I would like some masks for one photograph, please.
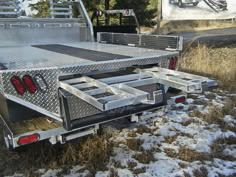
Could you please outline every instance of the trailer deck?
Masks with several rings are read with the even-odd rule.
[[[81,42],[77,43],[50,44],[43,45],[21,46],[0,47],[0,52],[1,53],[0,60],[1,66],[7,69],[0,71],[1,73],[10,70],[24,69],[37,68],[60,67],[64,67],[68,65],[82,64],[102,61],[128,59],[137,57],[154,56],[156,57],[168,55],[173,55],[174,52],[168,51],[141,48],[126,46],[117,45],[111,44],[105,44],[94,42]]]

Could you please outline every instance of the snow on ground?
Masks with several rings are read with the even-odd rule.
[[[225,144],[221,154],[227,156],[234,157],[234,160],[220,157],[214,155],[212,148],[214,142],[219,139],[236,138],[236,132],[219,128],[218,124],[209,124],[197,116],[189,116],[189,113],[195,110],[205,114],[208,113],[209,104],[222,107],[227,95],[221,96],[207,91],[204,95],[193,95],[194,99],[190,98],[183,104],[179,104],[171,108],[160,110],[154,117],[141,119],[139,123],[133,124],[127,128],[122,129],[114,127],[115,123],[109,125],[109,130],[115,132],[110,141],[113,141],[117,144],[114,149],[114,155],[112,156],[105,172],[100,171],[96,173],[96,177],[118,176],[125,177],[130,177],[134,176],[147,177],[154,176],[158,177],[194,176],[207,176],[212,177],[221,176],[232,176],[236,175],[236,143]],[[66,177],[88,176],[89,171],[84,169],[80,166],[74,166]],[[41,170],[42,177],[57,176],[59,170],[51,170],[44,172]],[[132,148],[127,145],[130,140],[139,140],[141,142],[139,149]],[[224,118],[225,123],[235,125],[236,118],[227,114]],[[149,129],[139,129],[145,125]],[[203,156],[195,159],[199,154]],[[149,154],[153,157],[148,159]],[[181,154],[182,150],[187,151]],[[189,148],[194,154],[190,153]],[[223,145],[222,141],[219,146]]]
[[[174,106],[165,108],[153,113],[145,112],[145,116],[137,123],[132,123],[128,124],[120,121],[109,123],[104,130],[113,134],[110,140],[114,142],[115,146],[113,150],[114,151],[107,166],[107,171],[97,171],[95,177],[131,177],[135,176],[144,177],[184,177],[189,176],[193,177],[206,176],[212,177],[229,176],[236,176],[236,134],[235,129],[229,129],[222,127],[224,124],[232,127],[236,127],[236,118],[231,115],[226,115],[222,117],[223,125],[206,122],[204,118],[203,120],[204,115],[210,114],[210,107],[214,106],[219,109],[226,105],[226,101],[231,97],[236,97],[236,95],[218,91],[216,92],[205,92],[205,94],[191,94],[184,104],[178,104]],[[52,170],[38,169],[36,173],[40,176],[45,177],[63,176],[68,177],[85,177],[92,176],[86,167],[77,165],[71,168],[67,168]],[[15,174],[14,177],[19,177],[24,175],[19,174]],[[197,111],[199,114],[192,114]]]

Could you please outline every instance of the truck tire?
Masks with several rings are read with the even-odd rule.
[[[178,7],[182,8],[183,7],[183,3],[182,0],[179,0],[178,3]]]

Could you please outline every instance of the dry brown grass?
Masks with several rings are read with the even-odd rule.
[[[123,166],[120,161],[113,160],[112,162],[114,167],[117,168],[121,168],[122,169],[126,168],[124,164]]]
[[[161,26],[161,30],[162,34],[167,34],[171,32],[175,32],[192,31],[199,31],[204,30],[215,29],[231,27],[235,27],[236,25],[234,22],[232,25],[231,21],[223,21],[225,20],[217,21],[210,21],[204,20],[206,21],[198,20],[186,20],[184,21],[162,21]]]
[[[155,161],[155,159],[152,151],[144,151],[140,153],[136,153],[133,157],[135,159],[139,162],[144,164],[148,164],[152,161]]]
[[[111,155],[112,155],[113,149],[113,143],[109,141],[107,135],[102,135],[104,136],[97,136],[93,138],[88,139],[87,141],[81,144],[78,157],[79,161],[81,164],[86,166],[89,170],[91,172],[94,174],[98,170],[105,170],[106,168],[106,164],[109,160]],[[69,149],[69,153],[68,151],[69,155],[70,153],[69,160],[74,158],[73,157],[79,152],[74,152],[72,156]]]
[[[224,127],[225,123],[224,122],[224,115],[221,108],[216,106],[213,106],[209,108],[209,113],[205,115],[204,120],[209,123],[212,124],[218,124],[222,127]]]
[[[25,174],[25,176],[34,176],[33,171],[40,168],[51,169],[62,169],[62,173],[67,173],[70,166],[79,164],[83,165],[93,174],[98,170],[106,170],[106,165],[109,161],[111,155],[113,151],[113,143],[108,140],[110,136],[106,135],[97,136],[91,137],[81,140],[81,142],[73,142],[62,145],[58,144],[53,146],[47,142],[41,142],[19,148],[17,152],[11,153],[6,149],[0,149],[1,153],[0,154],[1,161],[3,161],[3,164],[0,163],[0,176],[11,175],[15,172],[20,172]],[[4,146],[2,140],[0,147]]]
[[[116,169],[112,168],[109,170],[109,172],[108,177],[119,177],[118,172]]]
[[[164,151],[166,154],[168,156],[172,158],[176,158],[178,156],[178,152],[177,154],[176,150],[169,148],[165,148]]]
[[[193,123],[197,123],[199,122],[191,118],[190,118],[180,123],[184,126],[187,126]]]
[[[183,54],[181,59],[179,63],[179,69],[181,70],[213,77],[218,79],[219,85],[225,88],[236,91],[236,61],[235,63],[236,57],[236,46],[233,46],[229,48],[211,48],[204,45],[199,44],[197,47],[191,48],[187,50]]]
[[[129,169],[134,169],[137,165],[137,163],[133,161],[128,161],[128,163],[127,164]]]
[[[130,131],[129,133],[128,131],[128,135],[127,133],[128,137],[134,137],[132,138],[137,137],[137,135],[135,131]]]
[[[173,136],[169,136],[165,137],[165,143],[171,144],[177,139],[178,135],[179,134],[177,134]]]
[[[225,103],[223,107],[208,105],[209,107],[209,112],[207,113],[203,113],[198,110],[194,110],[189,113],[190,116],[192,117],[196,117],[200,118],[210,124],[218,124],[222,129],[229,130],[235,132],[236,132],[236,125],[231,125],[225,122],[224,119],[225,115],[230,115],[234,117],[236,117],[236,111],[235,106],[236,108],[236,101],[233,99],[235,98],[228,98]]]
[[[144,167],[140,168],[136,168],[132,170],[135,175],[142,174],[140,173],[145,173],[146,172],[146,168]]]
[[[147,133],[152,133],[152,130],[148,127],[145,125],[140,125],[137,127],[137,131],[136,132],[140,134]]]
[[[236,108],[235,110],[236,104],[236,97],[231,97],[233,98],[229,98],[227,99],[225,104],[224,105],[223,110],[222,108],[222,113],[225,115],[231,115],[236,118]]]
[[[236,145],[236,137],[229,137],[227,138],[219,138],[216,140],[214,142],[211,147],[212,155],[213,158],[219,158],[224,160],[235,161],[236,159],[232,156],[224,154],[224,150],[227,145]]]
[[[210,155],[199,152],[193,149],[191,149],[188,147],[180,147],[180,148],[177,152],[175,149],[169,148],[165,148],[164,151],[166,154],[168,156],[172,158],[177,158],[181,160],[189,162],[198,161],[210,160],[211,158],[211,156]]]
[[[191,149],[187,147],[181,147],[179,150],[178,155],[178,159],[180,159],[184,161],[192,162],[195,161],[199,161],[210,160],[210,159],[209,155],[202,153],[198,152],[198,151]]]
[[[132,138],[134,139],[127,139],[127,145],[129,149],[136,151],[141,151],[142,149],[142,144],[145,142],[143,140]]]
[[[198,169],[193,170],[193,173],[194,177],[208,177],[208,170],[203,166]]]

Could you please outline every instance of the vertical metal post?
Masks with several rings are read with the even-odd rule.
[[[160,34],[160,30],[162,17],[162,0],[158,0],[157,9],[158,13],[157,16],[158,14],[157,22],[157,26],[156,33],[159,34]]]
[[[69,13],[70,13],[69,17],[72,18],[73,18],[73,12],[72,5],[72,1],[70,0],[69,3]]]
[[[123,16],[120,12],[119,16],[120,26],[122,25],[122,16]]]
[[[110,22],[109,15],[107,14],[105,14],[105,25],[108,26]],[[109,10],[109,8],[110,0],[105,0],[105,10]]]
[[[88,30],[85,30],[90,32],[86,35],[87,37],[87,41],[94,41],[94,36],[93,25],[89,16],[86,10],[82,1],[83,0],[78,0],[78,8],[83,18],[85,18],[85,19],[87,23]]]
[[[51,18],[54,18],[53,9],[53,0],[50,0],[50,14]]]
[[[231,21],[233,25],[236,21],[236,15],[233,19],[232,17],[232,21]]]
[[[19,0],[15,0],[16,6],[16,10],[17,16],[18,18],[21,14],[20,4]]]

